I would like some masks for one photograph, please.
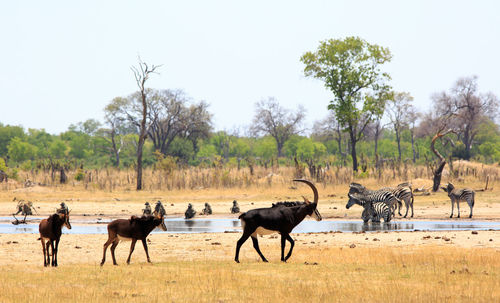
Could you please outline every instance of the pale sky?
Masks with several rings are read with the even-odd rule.
[[[328,101],[333,97],[320,80],[304,77],[300,56],[307,51],[315,51],[321,40],[358,36],[371,43],[390,48],[394,60],[385,68],[392,76],[392,85],[395,90],[411,92],[420,111],[429,109],[431,93],[449,89],[459,77],[477,75],[481,93],[490,91],[500,96],[499,78],[500,68],[500,1],[372,1],[109,1],[3,1],[0,5],[0,93],[0,123],[22,125],[26,128],[45,128],[50,134],[65,131],[69,125],[91,118],[102,120],[104,106],[115,96],[126,96],[137,89],[130,66],[136,65],[138,55],[149,64],[163,64],[160,75],[152,77],[148,87],[182,89],[195,101],[204,100],[210,103],[216,129],[244,128],[253,118],[255,102],[272,95],[285,107],[295,109],[299,103],[307,107],[307,124],[326,116]]]

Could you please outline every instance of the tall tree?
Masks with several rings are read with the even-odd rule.
[[[313,130],[313,137],[323,138],[325,139],[322,141],[333,140],[337,143],[339,153],[345,165],[346,163],[347,152],[343,151],[342,142],[345,138],[345,134],[342,130],[340,124],[337,119],[334,111],[330,111],[325,118],[321,120],[314,123]]]
[[[389,118],[393,128],[395,132],[398,149],[398,161],[401,161],[401,136],[403,129],[409,126],[410,120],[410,114],[412,106],[413,97],[409,93],[405,92],[398,92],[400,93],[395,93],[393,98],[389,99],[387,105],[387,115]]]
[[[387,83],[390,79],[389,75],[380,70],[381,65],[391,60],[391,54],[388,49],[374,44],[370,44],[358,37],[348,37],[344,39],[332,39],[321,42],[316,52],[306,52],[300,59],[305,65],[304,72],[306,76],[311,76],[323,80],[326,87],[332,91],[334,98],[327,107],[334,112],[343,129],[349,133],[354,172],[358,170],[358,165],[356,151],[356,143],[361,139],[364,130],[373,117],[383,114],[384,104],[386,99],[385,94],[391,89]]]
[[[120,165],[120,155],[123,145],[123,141],[125,133],[124,128],[125,117],[121,114],[121,110],[125,105],[128,102],[127,99],[120,97],[116,97],[106,106],[104,110],[105,116],[105,122],[109,128],[103,129],[100,130],[101,136],[109,145],[108,151],[111,151],[115,160],[114,163],[118,169]]]
[[[493,119],[498,112],[499,103],[497,98],[493,93],[482,94],[478,93],[477,76],[467,77],[458,79],[449,93],[443,92],[435,96],[434,101],[435,107],[439,114],[445,114],[449,112],[453,112],[453,116],[450,121],[451,125],[458,133],[459,138],[465,146],[465,151],[464,158],[468,160],[471,156],[471,147],[478,132],[479,126],[487,117]]]
[[[151,65],[151,66],[144,62],[139,59],[138,67],[132,66],[131,68],[134,74],[135,79],[137,85],[139,89],[140,105],[141,112],[142,112],[139,129],[139,135],[137,147],[137,183],[136,190],[142,190],[142,163],[143,149],[144,143],[147,137],[148,131],[147,123],[148,113],[147,91],[145,86],[151,74],[157,73],[157,70],[160,66]]]
[[[278,157],[282,156],[283,147],[285,143],[292,135],[297,134],[301,131],[301,125],[305,116],[305,109],[300,106],[296,112],[293,112],[280,106],[278,102],[275,98],[268,98],[267,100],[263,100],[257,103],[256,104],[256,111],[251,128],[251,132],[255,135],[269,135],[276,140]]]

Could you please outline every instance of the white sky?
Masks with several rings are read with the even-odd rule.
[[[90,1],[3,1],[0,5],[0,123],[22,125],[26,128],[45,128],[50,134],[65,131],[69,125],[91,118],[102,120],[104,106],[114,97],[128,95],[137,89],[130,66],[137,64],[137,56],[151,64],[163,64],[160,75],[152,77],[149,86],[156,88],[181,88],[195,100],[205,100],[210,103],[216,129],[229,129],[247,126],[253,118],[255,102],[270,96],[276,97],[283,106],[294,109],[301,103],[306,107],[308,124],[326,115],[326,107],[332,95],[319,80],[304,77],[300,57],[304,52],[316,50],[320,40],[357,36],[390,49],[394,57],[386,70],[391,73],[394,90],[411,92],[419,109],[427,110],[432,93],[449,89],[458,77],[478,75],[480,92],[492,91],[499,97],[500,47],[500,1],[373,1]]]

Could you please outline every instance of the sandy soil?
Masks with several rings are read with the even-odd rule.
[[[307,254],[307,250],[311,248],[325,248],[354,249],[362,247],[400,247],[406,249],[423,245],[438,248],[444,246],[462,248],[495,248],[500,254],[500,231],[478,231],[476,235],[469,231],[437,232],[421,232],[333,233],[292,234],[293,238],[296,242],[293,254]],[[153,234],[148,237],[148,245],[151,258],[153,262],[166,262],[174,260],[222,260],[233,261],[235,244],[241,235],[240,233],[207,233],[205,234]],[[69,264],[99,264],[102,257],[102,246],[107,239],[107,235],[74,235],[64,234],[61,239],[59,250],[59,261],[60,265]],[[37,241],[38,235],[32,234],[0,234],[0,265],[20,263],[34,265],[42,264],[43,260],[40,241]],[[278,235],[270,235],[259,238],[261,249],[265,256],[272,262],[278,262],[280,254],[280,243]],[[243,245],[240,256],[240,260],[250,262],[260,261],[252,245],[250,239]],[[129,242],[121,242],[116,251],[118,264],[124,264],[129,250]],[[132,259],[134,263],[146,261],[144,250],[141,244],[137,243]],[[107,256],[107,262],[111,265],[111,257],[108,249]],[[294,262],[292,257],[290,262]]]
[[[189,201],[199,213],[203,208],[204,202],[210,202],[214,213],[211,217],[219,217],[230,218],[239,216],[230,214],[230,209],[233,199],[238,199],[241,211],[262,207],[269,207],[272,201],[301,200],[301,195],[312,196],[308,188],[272,195],[268,193],[248,193],[231,191],[171,192],[122,192],[114,193],[64,190],[44,187],[35,187],[0,192],[0,216],[8,217],[17,209],[13,198],[33,201],[39,217],[45,217],[54,212],[60,202],[65,201],[72,211],[72,220],[128,218],[134,214],[140,214],[146,200],[152,203],[162,199],[169,217],[182,217]],[[320,233],[304,234],[291,235],[297,242],[293,253],[307,253],[307,248],[320,247],[336,247],[340,249],[354,249],[367,246],[376,247],[414,247],[424,245],[435,247],[450,246],[469,248],[493,248],[500,252],[500,231],[480,231],[476,234],[466,231],[441,232]],[[236,240],[240,237],[241,233],[171,234],[153,234],[149,236],[150,255],[154,262],[166,262],[170,260],[201,260],[208,259],[233,260]],[[102,257],[102,246],[108,235],[64,235],[61,239],[59,260],[60,264],[82,263],[89,264],[98,264]],[[0,264],[11,264],[15,263],[42,264],[41,245],[37,234],[0,234]],[[345,207],[347,200],[345,187],[328,187],[320,190],[320,200],[318,208],[325,219],[335,220],[346,219],[359,220],[362,211],[361,207],[355,206],[347,211]],[[417,220],[449,220],[451,208],[449,199],[444,191],[426,196],[415,196],[414,219],[397,217],[394,221]],[[500,188],[492,191],[477,192],[473,220],[500,221]],[[280,242],[276,234],[260,238],[262,251],[270,261],[278,261],[280,253]],[[249,240],[242,248],[240,260],[259,261],[258,257]],[[126,242],[119,245],[117,249],[118,262],[124,264],[130,246]],[[131,262],[145,262],[145,257],[142,245],[138,243]],[[461,218],[452,220],[468,221],[469,208],[464,201],[461,205]],[[11,219],[4,219],[2,223],[9,223]],[[110,257],[108,250],[108,262]]]

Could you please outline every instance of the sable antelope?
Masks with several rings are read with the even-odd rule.
[[[312,188],[314,195],[314,203],[305,199],[305,204],[290,207],[282,206],[254,209],[244,213],[239,216],[243,230],[243,235],[237,242],[235,258],[235,262],[239,263],[239,251],[244,242],[251,236],[254,248],[264,262],[268,262],[261,252],[258,243],[257,235],[270,234],[276,232],[281,233],[281,261],[286,262],[291,256],[294,245],[294,241],[289,235],[293,228],[299,224],[307,215],[315,217],[319,222],[322,218],[318,218],[315,211],[318,203],[318,192],[314,184],[307,180],[297,179],[293,181],[306,183]],[[290,250],[285,258],[284,251],[287,239],[291,245]]]
[[[103,253],[103,257],[100,265],[102,266],[105,262],[106,252],[107,248],[111,243],[111,254],[113,261],[113,265],[117,265],[117,264],[114,252],[116,247],[120,241],[131,241],[130,252],[127,260],[127,264],[130,264],[131,255],[134,250],[137,239],[142,241],[147,258],[147,262],[151,263],[148,250],[146,239],[150,232],[159,225],[163,231],[167,230],[163,219],[163,215],[156,212],[154,216],[143,216],[141,217],[133,216],[129,219],[116,219],[109,223],[107,227],[108,231],[108,239],[104,245]]]
[[[58,246],[62,232],[62,227],[65,226],[69,229],[71,229],[71,225],[69,219],[69,210],[68,213],[58,213],[51,215],[48,219],[44,219],[40,222],[39,226],[40,238],[42,246],[44,257],[44,266],[58,266],[57,260],[58,250]],[[52,249],[52,259],[50,263],[50,261],[49,244]],[[55,246],[53,245],[55,240]]]

